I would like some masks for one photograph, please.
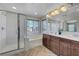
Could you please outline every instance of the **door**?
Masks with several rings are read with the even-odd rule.
[[[43,34],[43,44],[46,48],[47,46],[47,41],[46,34]]]

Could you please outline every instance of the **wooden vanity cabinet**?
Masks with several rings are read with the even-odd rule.
[[[75,41],[71,41],[71,49],[70,53],[71,51],[71,56],[79,56],[79,42]]]
[[[50,50],[57,55],[68,56],[79,56],[79,42],[77,41],[72,40],[64,38],[54,36],[46,34],[43,34],[43,45],[46,47]]]
[[[60,38],[60,55],[66,56],[70,56],[70,40],[62,38]]]
[[[56,36],[51,36],[50,47],[52,48],[50,48],[52,52],[53,52],[58,55],[59,55],[59,38],[55,37]]]

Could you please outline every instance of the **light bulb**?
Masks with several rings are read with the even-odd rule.
[[[63,12],[66,12],[67,11],[67,7],[64,6],[59,9]]]
[[[58,15],[60,13],[59,10],[55,10],[54,13]]]
[[[51,12],[51,15],[54,16],[56,15],[55,12]]]

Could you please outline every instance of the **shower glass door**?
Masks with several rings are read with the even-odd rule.
[[[17,14],[15,13],[6,12],[2,11],[0,14],[0,53],[4,53],[10,51],[17,49],[18,49],[18,45],[17,34]]]

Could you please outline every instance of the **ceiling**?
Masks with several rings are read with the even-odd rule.
[[[41,18],[40,17],[46,16],[46,15],[50,9],[56,8],[58,6],[62,4],[49,3],[0,3],[0,10],[5,10],[15,12],[24,14],[30,16],[37,17]],[[16,6],[16,10],[11,8],[14,6],[15,8]]]
[[[62,5],[64,4],[52,3],[0,3],[0,10],[5,10],[14,12],[19,13],[25,14],[26,15],[40,18],[44,16],[46,16],[46,15],[51,9],[55,9],[57,7],[61,5]],[[67,14],[74,15],[75,17],[75,13],[77,16],[79,13],[79,11],[76,10],[79,9],[79,4],[76,4],[72,5],[72,7],[69,12],[65,13],[62,14]],[[15,9],[11,8],[14,7],[13,6],[17,8]]]

